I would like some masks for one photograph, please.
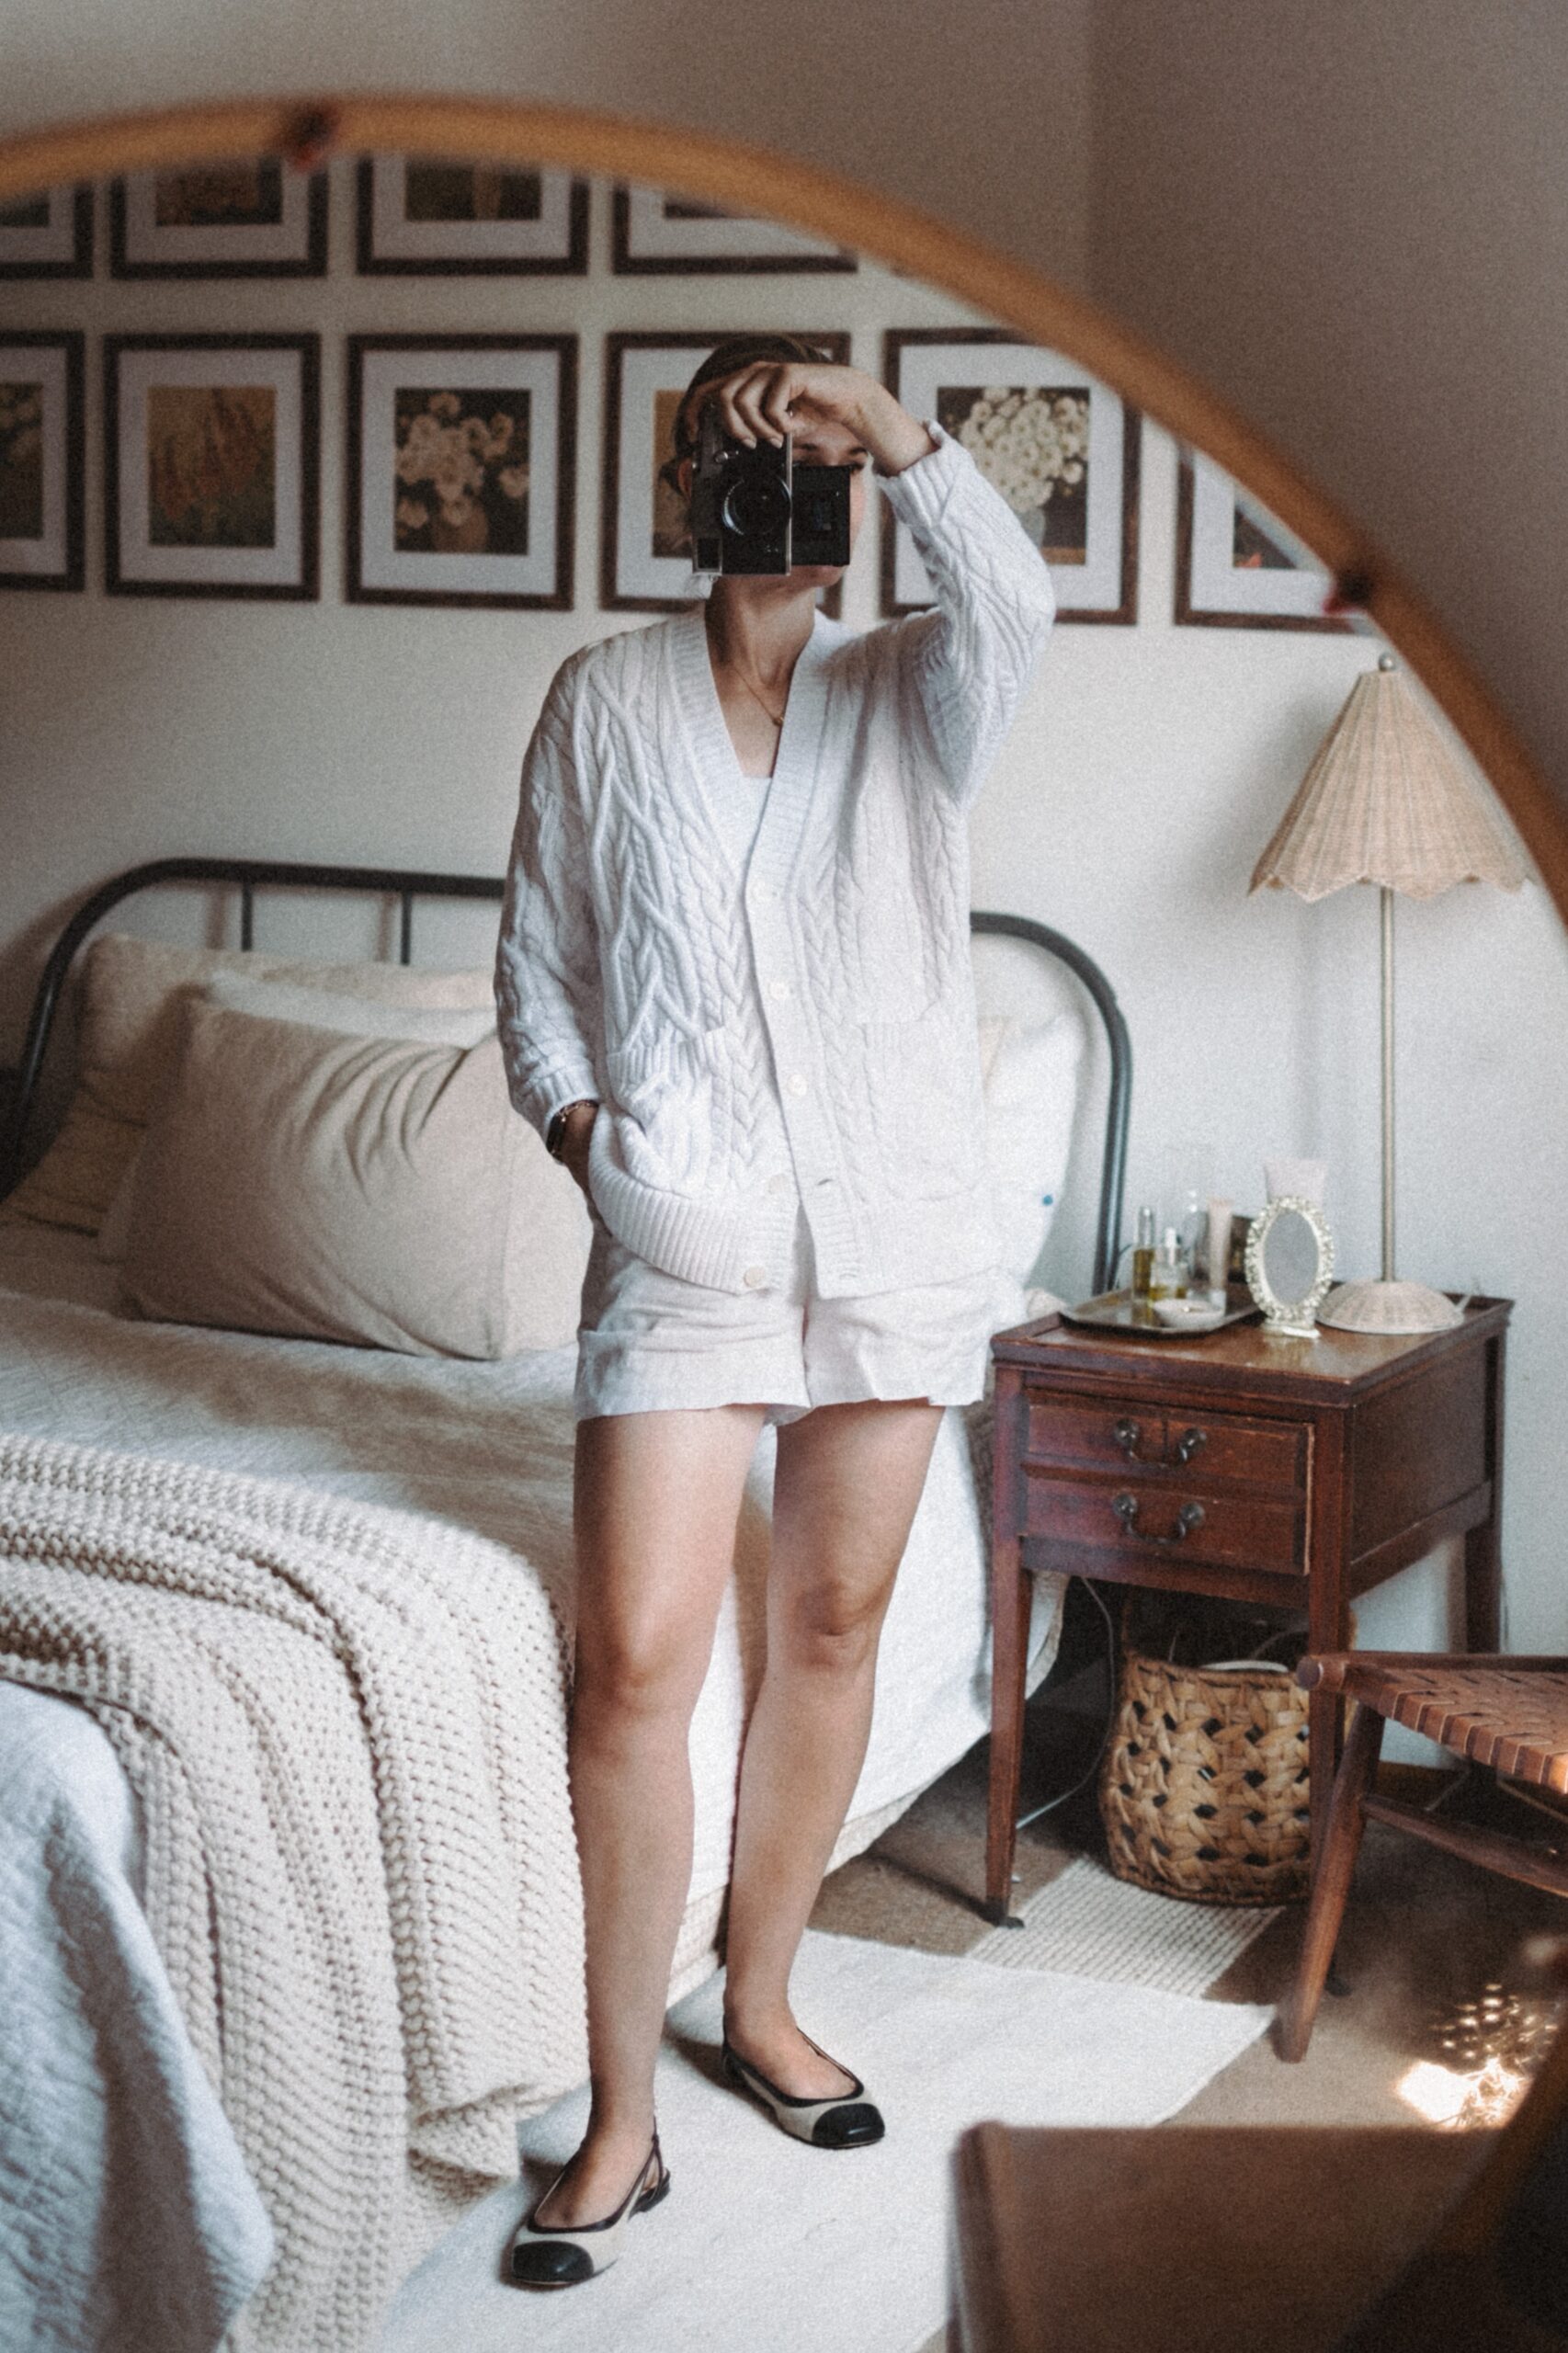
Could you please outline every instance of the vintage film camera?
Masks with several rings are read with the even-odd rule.
[[[796,565],[847,565],[850,557],[849,517],[852,468],[792,464],[790,443],[760,442],[752,449],[724,434],[711,401],[701,413],[689,504],[694,570],[699,574],[783,574]]]

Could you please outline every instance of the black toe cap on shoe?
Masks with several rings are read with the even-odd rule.
[[[514,2245],[511,2254],[511,2277],[517,2284],[543,2288],[565,2287],[593,2277],[593,2262],[583,2249],[568,2243],[552,2244],[535,2240]]]
[[[815,2145],[832,2148],[846,2148],[869,2144],[882,2139],[885,2129],[883,2119],[875,2106],[865,2102],[851,2102],[838,2105],[824,2112],[815,2122],[812,2137]]]

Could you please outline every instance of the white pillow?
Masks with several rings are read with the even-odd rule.
[[[199,991],[200,1000],[222,1008],[323,1029],[336,1034],[467,1048],[479,1044],[495,1029],[494,1007],[429,1006],[379,1002],[337,989],[259,977],[244,972],[218,971]],[[142,1147],[139,1142],[99,1229],[96,1248],[100,1258],[118,1265],[125,1256]]]
[[[1078,1014],[1066,1009],[1041,1022],[1028,1022],[1011,1017],[984,1017],[978,1025],[986,1115],[986,1142],[995,1213],[1003,1245],[1003,1263],[1020,1283],[1028,1286],[1045,1245],[1066,1177],[1082,1064],[1086,1044],[1085,1026]]]

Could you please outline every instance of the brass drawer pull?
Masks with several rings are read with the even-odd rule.
[[[1185,1430],[1176,1446],[1171,1459],[1176,1464],[1184,1465],[1190,1461],[1199,1449],[1208,1443],[1208,1433],[1203,1427],[1192,1427]]]
[[[1113,1426],[1112,1437],[1128,1460],[1134,1462],[1145,1460],[1139,1452],[1142,1429],[1140,1423],[1129,1417],[1121,1417]]]
[[[1139,1527],[1140,1499],[1131,1494],[1123,1492],[1113,1498],[1113,1509],[1127,1533],[1143,1541],[1169,1547],[1181,1544],[1190,1533],[1203,1525],[1206,1514],[1201,1504],[1192,1501],[1181,1504],[1170,1533],[1161,1534]]]

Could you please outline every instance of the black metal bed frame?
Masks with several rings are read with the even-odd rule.
[[[355,892],[396,899],[399,908],[399,962],[412,962],[414,904],[424,897],[500,904],[505,887],[501,879],[386,869],[181,856],[145,863],[108,879],[74,911],[55,941],[38,983],[0,1148],[0,1195],[16,1181],[24,1141],[62,993],[74,958],[93,930],[116,906],[142,891],[172,883],[223,884],[238,887],[241,904],[241,948],[254,946],[256,892],[266,887]],[[1131,1086],[1131,1049],[1127,1027],[1110,983],[1096,961],[1062,933],[1027,917],[975,910],[970,918],[972,935],[1020,938],[1051,955],[1071,970],[1092,999],[1107,1035],[1110,1074],[1095,1251],[1094,1290],[1110,1288],[1119,1250]]]

